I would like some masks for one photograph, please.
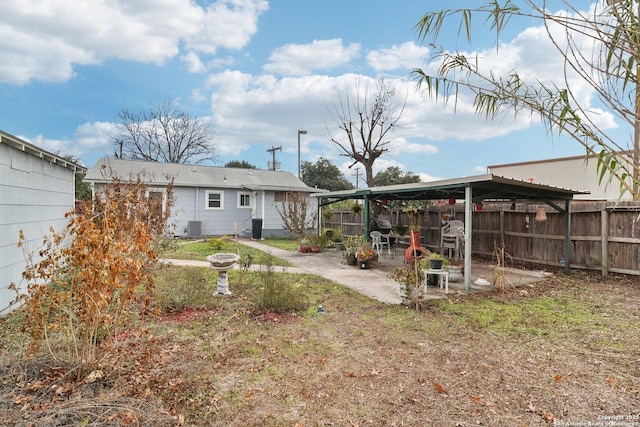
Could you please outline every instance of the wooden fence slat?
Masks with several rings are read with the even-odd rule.
[[[602,203],[583,203],[575,202],[570,205],[569,226],[570,247],[568,259],[564,249],[565,231],[565,215],[554,211],[547,212],[547,221],[539,223],[534,220],[535,212],[528,212],[529,206],[525,206],[523,210],[511,210],[507,203],[496,209],[486,202],[484,210],[474,212],[472,230],[472,248],[474,256],[492,256],[495,247],[504,244],[505,250],[515,261],[556,267],[567,263],[574,269],[599,270],[605,276],[610,273],[640,275],[640,205],[629,203],[618,205]],[[441,213],[446,213],[464,221],[463,207],[457,206],[432,207],[428,213],[421,218],[421,238],[425,248],[438,249],[442,224]],[[362,215],[344,211],[325,222],[323,226],[341,230],[344,236],[363,234]],[[407,214],[395,212],[392,223],[409,224]]]

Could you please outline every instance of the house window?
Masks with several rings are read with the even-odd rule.
[[[205,209],[224,209],[223,200],[223,192],[219,191],[206,191],[206,202]]]
[[[249,193],[238,193],[238,208],[251,208],[251,194]]]
[[[298,200],[304,198],[304,197],[303,193],[299,192],[275,192],[274,197],[274,201],[277,202],[285,202]]]

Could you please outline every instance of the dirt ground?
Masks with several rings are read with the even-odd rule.
[[[116,336],[112,351],[95,370],[71,381],[73,368],[44,355],[34,358],[19,357],[24,350],[15,340],[19,335],[11,319],[1,319],[0,425],[25,426],[75,425],[332,426],[437,426],[640,425],[640,286],[636,278],[616,277],[604,280],[591,276],[578,275],[545,280],[527,287],[492,293],[457,296],[426,303],[420,311],[379,303],[312,275],[290,279],[308,291],[312,302],[309,311],[298,315],[254,314],[250,301],[257,284],[250,278],[234,285],[234,298],[214,300],[208,308],[168,314],[127,327]],[[323,305],[324,313],[317,313],[317,305]]]

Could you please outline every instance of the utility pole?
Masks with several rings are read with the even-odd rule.
[[[275,152],[282,149],[282,146],[277,147],[273,147],[273,145],[271,148],[266,150],[266,151],[271,153],[272,155],[272,167],[269,169],[275,171],[276,169],[276,163]]]
[[[360,167],[358,167],[354,168],[355,172],[351,174],[356,176],[356,191],[359,187],[359,178],[360,172],[359,174]]]
[[[307,134],[307,130],[298,130],[297,134],[298,140],[298,178],[301,179],[301,168],[300,141],[300,135]]]

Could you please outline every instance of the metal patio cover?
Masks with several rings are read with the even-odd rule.
[[[365,199],[365,235],[368,235],[369,211],[369,201],[374,200],[434,200],[455,198],[465,200],[465,248],[464,261],[465,271],[464,275],[465,289],[470,290],[472,215],[472,204],[488,200],[539,200],[549,205],[558,211],[564,214],[565,223],[564,255],[566,260],[570,260],[570,202],[576,194],[588,194],[588,192],[567,189],[517,180],[489,174],[437,181],[414,183],[312,194],[320,200],[319,206],[325,206],[342,200],[353,199]],[[565,273],[570,273],[569,262],[565,266]],[[557,205],[556,201],[564,201],[564,206]]]

